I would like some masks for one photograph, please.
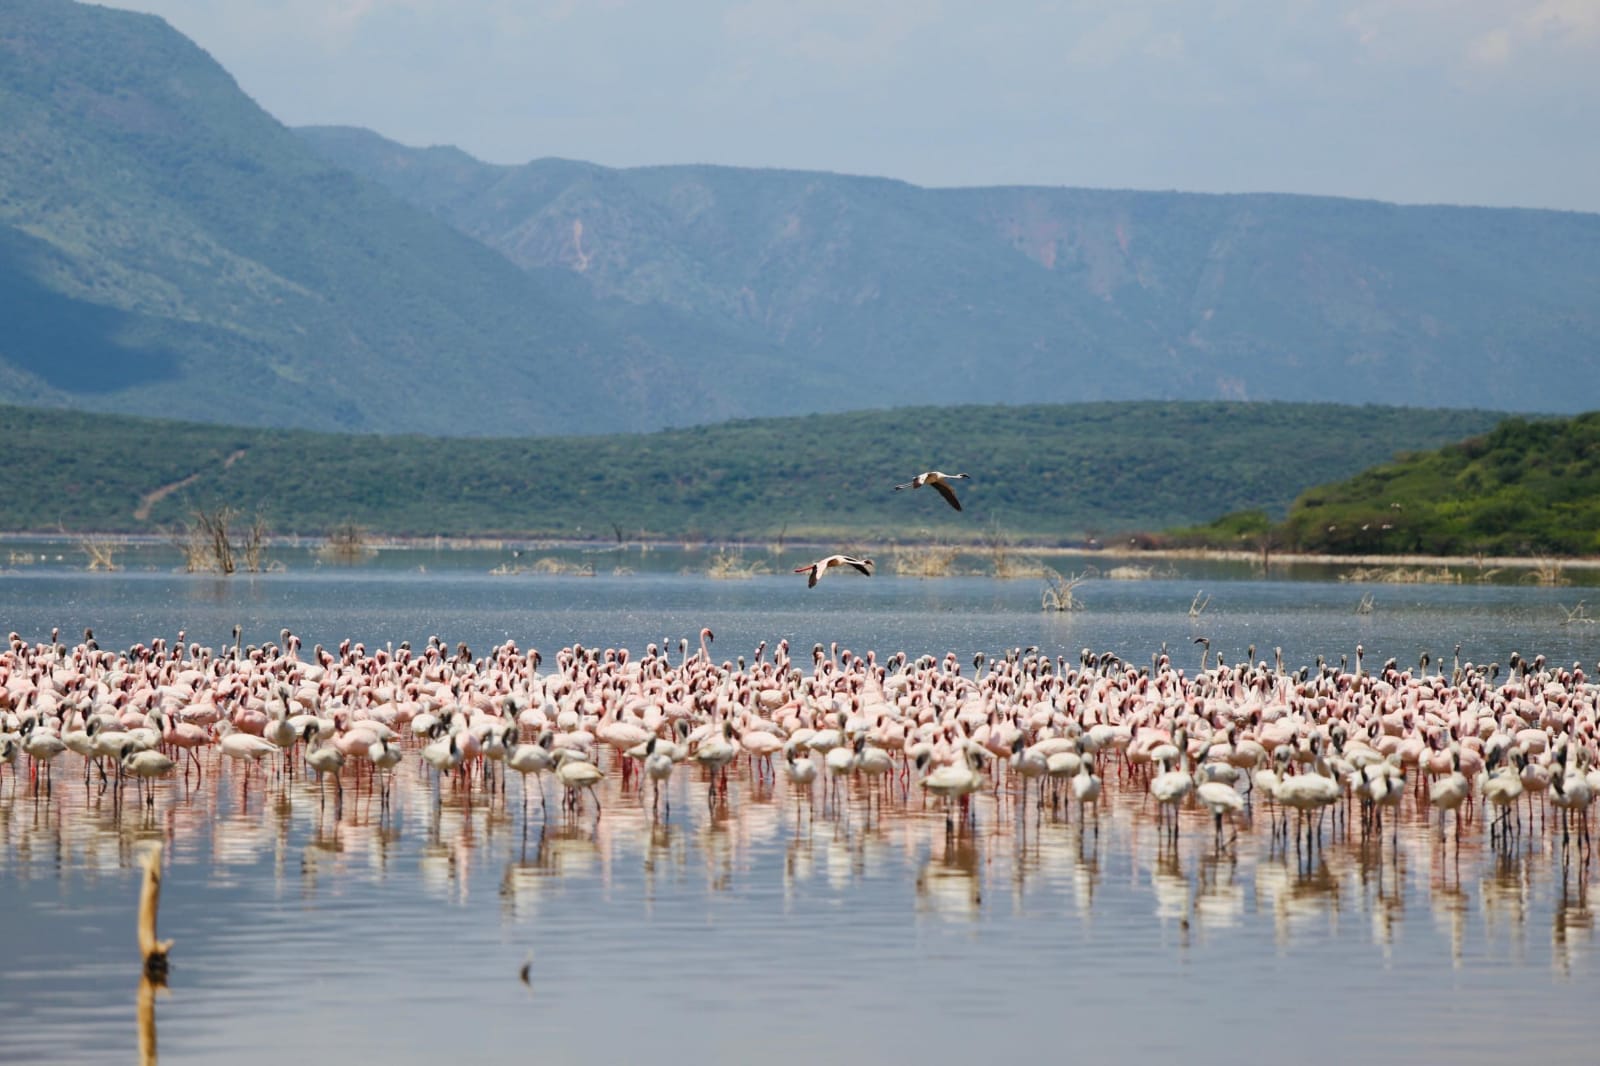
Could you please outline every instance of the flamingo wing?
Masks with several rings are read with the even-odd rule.
[[[961,503],[953,490],[947,482],[941,479],[932,482],[933,485],[949,504],[957,511],[963,511]]]

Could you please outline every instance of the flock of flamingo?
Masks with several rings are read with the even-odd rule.
[[[993,657],[874,655],[818,645],[796,661],[785,640],[718,663],[706,628],[697,647],[653,643],[637,659],[626,649],[563,647],[547,671],[540,653],[505,642],[480,657],[438,639],[371,652],[349,641],[302,656],[300,639],[287,630],[263,646],[214,648],[157,638],[122,651],[101,649],[90,632],[70,648],[58,638],[31,644],[14,632],[0,658],[0,771],[38,794],[76,774],[85,788],[135,789],[149,806],[161,781],[232,763],[244,776],[315,774],[323,797],[363,778],[384,795],[401,760],[418,759],[435,769],[439,789],[521,777],[523,813],[551,776],[573,817],[589,802],[601,817],[600,783],[618,777],[656,817],[673,774],[704,773],[709,803],[726,802],[728,773],[743,759],[754,781],[785,780],[797,803],[828,802],[843,787],[905,798],[913,786],[944,807],[947,833],[968,824],[971,795],[987,788],[1015,798],[1016,809],[1078,818],[1097,829],[1102,790],[1142,790],[1173,844],[1183,810],[1204,811],[1218,851],[1257,823],[1314,848],[1329,817],[1380,841],[1407,799],[1457,840],[1480,808],[1491,844],[1505,847],[1536,826],[1586,850],[1589,809],[1600,790],[1595,687],[1577,664],[1567,669],[1512,654],[1505,668],[1466,663],[1368,666],[1358,645],[1354,658],[1291,670],[1248,654],[1233,665],[1203,650],[1198,670],[1180,669],[1163,649],[1143,664],[1085,650],[1071,660],[1021,649]]]

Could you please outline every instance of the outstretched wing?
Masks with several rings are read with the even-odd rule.
[[[867,576],[872,576],[872,564],[871,560],[862,560],[851,557],[846,557],[844,561],[863,574]]]
[[[808,587],[814,587],[817,582],[820,569],[820,565],[816,563],[794,569],[795,573],[809,573]]]
[[[932,482],[933,485],[950,505],[957,511],[961,511],[963,508],[958,498],[953,490],[948,483],[941,479]]]

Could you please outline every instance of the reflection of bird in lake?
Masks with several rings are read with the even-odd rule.
[[[936,489],[955,510],[960,511],[964,509],[949,482],[955,480],[965,480],[970,478],[967,473],[945,474],[939,471],[929,471],[918,475],[908,482],[894,486],[895,491],[920,488],[924,485],[929,485]]]
[[[809,573],[808,587],[814,587],[822,576],[832,567],[841,565],[850,566],[866,576],[872,576],[873,561],[842,554],[834,554],[807,565],[795,568],[794,573]]]

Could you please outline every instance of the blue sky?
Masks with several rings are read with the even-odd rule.
[[[1037,184],[1224,192],[1279,191],[1382,199],[1600,211],[1600,0],[1147,0],[963,3],[905,0],[118,0],[110,5],[159,14],[210,52],[263,107],[287,124],[357,124],[412,145],[454,144],[484,160],[511,164],[554,155],[617,166],[693,162],[882,175],[929,186]]]

